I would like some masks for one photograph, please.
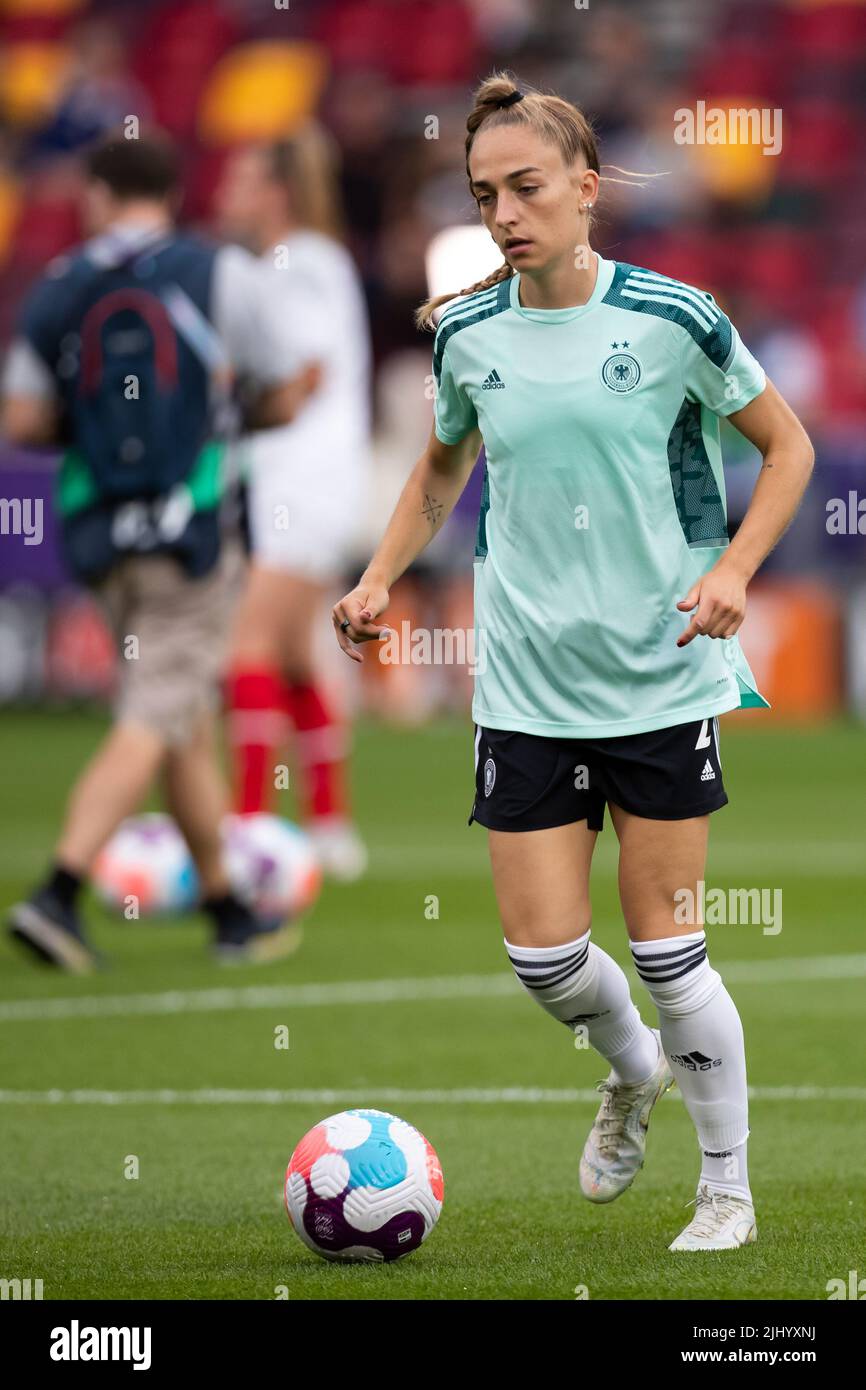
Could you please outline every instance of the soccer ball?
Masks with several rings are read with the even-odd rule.
[[[244,816],[232,815],[225,818],[221,827],[226,869],[235,893],[261,916],[280,920],[297,918],[313,904],[321,887],[322,872],[311,840],[299,827],[282,818],[266,814],[254,814]]]
[[[444,1200],[444,1178],[437,1154],[425,1137],[405,1120],[376,1109],[352,1109],[325,1118],[305,1135],[291,1157],[285,1178],[285,1202],[291,1224],[304,1244],[327,1259],[349,1261],[391,1261],[409,1253],[424,1241],[438,1221]]]
[[[98,856],[93,867],[92,882],[99,896],[109,907],[127,913],[134,904],[134,917],[184,913],[196,904],[199,893],[198,875],[186,843],[173,819],[165,814],[154,813],[126,819]]]
[[[152,813],[126,820],[98,856],[93,869],[93,883],[98,894],[108,906],[127,913],[134,898],[137,917],[185,913],[197,905],[201,888],[196,868],[182,834],[170,815]],[[311,840],[298,827],[280,818],[268,815],[226,816],[221,827],[225,866],[233,890],[257,915],[279,921],[294,920],[312,905],[319,891],[322,874]]]

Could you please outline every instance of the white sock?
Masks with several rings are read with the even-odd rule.
[[[718,973],[709,966],[703,929],[686,935],[648,942],[630,943],[637,972],[657,1007],[663,1046],[695,1127],[704,1158],[701,1179],[712,1188],[750,1197],[746,1159],[746,1143],[749,1133],[745,1053],[743,1031],[738,1011]]]
[[[589,931],[584,936],[560,946],[545,948],[528,948],[505,942],[507,952],[518,979],[537,1002],[556,1019],[573,1029],[583,1026],[591,1046],[610,1062],[620,1080],[628,1084],[646,1080],[656,1067],[659,1055],[656,1037],[642,1021],[631,997],[627,978],[618,964],[591,941]]]
[[[741,1144],[719,1152],[713,1152],[702,1149],[702,1164],[699,1185],[706,1184],[713,1189],[730,1192],[742,1196],[750,1196],[747,1162],[747,1144],[745,1139]]]

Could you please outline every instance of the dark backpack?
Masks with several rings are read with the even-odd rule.
[[[156,497],[186,478],[212,432],[211,376],[219,350],[209,317],[214,248],[193,238],[172,236],[131,250],[104,239],[79,253],[56,275],[42,282],[27,334],[55,373],[63,401],[65,437],[85,458],[103,500]],[[50,310],[46,312],[45,293],[50,293]]]
[[[131,287],[114,290],[90,307],[81,324],[81,359],[77,391],[72,403],[71,431],[104,497],[129,498],[164,492],[187,474],[203,438],[200,434],[191,457],[188,447],[177,447],[183,436],[184,393],[181,389],[176,335],[163,304],[153,292]]]
[[[80,578],[90,581],[110,570],[120,552],[172,550],[191,575],[206,573],[215,562],[220,549],[221,506],[189,513],[190,496],[183,488],[209,441],[220,436],[227,417],[228,362],[209,317],[215,248],[197,238],[173,235],[129,248],[109,235],[56,263],[39,283],[26,308],[21,329],[54,373],[62,403],[61,438],[83,458],[96,494],[84,508],[63,516],[63,546],[69,568]]]

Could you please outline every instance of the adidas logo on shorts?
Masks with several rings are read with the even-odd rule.
[[[716,775],[711,763],[708,759],[705,763],[701,776],[701,780],[705,782],[711,780],[715,780]]]
[[[496,369],[493,369],[482,383],[482,389],[504,389],[505,384],[501,379]]]

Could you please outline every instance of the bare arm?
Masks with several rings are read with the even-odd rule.
[[[263,430],[285,425],[291,422],[313,394],[319,389],[324,375],[322,365],[316,361],[308,364],[295,376],[272,386],[261,388],[249,402],[245,402],[244,426],[251,431]]]
[[[290,423],[319,386],[322,373],[319,364],[310,364],[295,377],[273,386],[261,389],[249,403],[245,403],[245,426],[252,431],[272,428]],[[0,435],[13,445],[38,447],[51,445],[57,440],[58,414],[55,400],[21,394],[7,394],[0,403]]]
[[[331,613],[339,645],[354,661],[364,660],[351,644],[377,639],[385,629],[374,621],[387,609],[390,586],[401,576],[438,532],[453,509],[469,478],[482,443],[480,431],[474,429],[455,445],[442,444],[433,431],[425,450],[405,484],[383,537],[358,586],[337,603]],[[348,628],[340,626],[348,619]]]
[[[769,379],[763,392],[741,410],[729,415],[731,422],[763,454],[763,464],[746,514],[737,534],[715,566],[694,585],[687,596],[676,605],[682,611],[694,611],[691,622],[676,644],[683,647],[699,635],[726,638],[735,635],[745,616],[747,584],[795,517],[814,464],[814,450],[802,424]]]
[[[21,394],[6,394],[0,404],[0,435],[13,445],[38,447],[50,445],[55,441],[57,426],[57,411],[54,400]]]

